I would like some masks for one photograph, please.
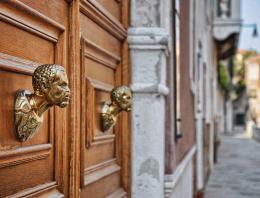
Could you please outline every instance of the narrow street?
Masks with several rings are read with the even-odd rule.
[[[222,136],[222,140],[221,145],[219,151],[219,156],[218,163],[214,165],[214,169],[210,177],[206,190],[205,197],[208,198],[259,198],[260,196],[260,144],[250,138],[250,136],[244,133],[238,133],[232,136]]]

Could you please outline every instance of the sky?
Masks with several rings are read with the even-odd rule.
[[[260,0],[241,0],[241,11],[243,22],[243,24],[248,24],[257,23],[258,35],[257,39],[252,37],[253,29],[254,28],[248,28],[242,27],[240,36],[239,45],[239,49],[254,49],[258,51],[259,54],[260,52]]]

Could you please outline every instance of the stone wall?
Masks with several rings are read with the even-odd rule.
[[[195,152],[195,148],[194,146],[178,166],[175,171],[173,175],[167,175],[165,178],[165,198],[192,198],[193,196],[193,171],[194,167],[193,163],[193,159]]]
[[[168,50],[169,34],[165,25],[168,18],[166,4],[169,0],[131,0],[131,24],[128,33],[128,40],[130,51],[130,55],[132,70],[131,86],[133,93],[132,124],[132,145],[131,160],[132,158],[131,177],[132,182],[131,189],[131,198],[137,198],[145,197],[154,198],[160,198],[164,197],[164,164],[165,160],[164,156],[165,148],[165,97],[169,91],[166,85],[166,66]]]

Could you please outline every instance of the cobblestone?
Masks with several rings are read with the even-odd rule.
[[[221,145],[219,150],[219,154],[218,163],[214,167],[213,171],[210,177],[207,185],[205,194],[205,198],[260,198],[260,143],[254,141],[248,135],[244,134],[237,134],[233,136],[222,136]]]

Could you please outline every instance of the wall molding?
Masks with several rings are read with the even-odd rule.
[[[46,196],[56,198],[60,198],[65,197],[64,195],[57,190],[57,183],[55,182],[51,182],[49,183],[43,184],[27,189],[23,191],[21,191],[11,196],[12,197],[33,197]]]
[[[141,93],[154,94],[152,93],[157,94],[164,95],[164,96],[168,95],[169,91],[169,88],[165,85],[160,83],[158,84],[154,84],[150,83],[152,84],[144,83],[133,83],[131,86],[132,91],[135,93]]]
[[[80,0],[80,10],[84,15],[88,17],[95,22],[114,36],[118,39],[120,40],[124,40],[127,36],[127,32],[123,26],[116,18],[100,5],[94,1],[92,0]]]
[[[133,28],[129,28],[128,33],[128,38],[129,48],[134,49],[132,48],[153,49],[163,49],[168,50],[169,40],[169,34],[166,29],[162,28],[148,28],[140,27],[137,27]]]
[[[34,62],[24,59],[9,55],[8,54],[0,53],[0,69],[13,72],[16,72],[28,75],[32,75],[34,71],[41,63]]]
[[[99,180],[102,178],[120,171],[121,169],[119,165],[117,163],[117,159],[115,158],[110,160],[109,160],[93,166],[89,167],[84,170],[84,185],[86,186]]]
[[[84,56],[94,61],[112,69],[115,70],[117,66],[117,64],[119,64],[121,60],[121,58],[115,54],[112,53],[106,50],[92,42],[88,40],[83,38],[83,41],[85,45],[84,52]]]
[[[23,3],[18,0],[14,1],[6,1],[0,2],[0,19],[26,31],[37,35],[43,38],[51,41],[55,43],[58,42],[59,36],[61,33],[65,31],[65,27],[61,24],[60,24],[48,17],[44,15]]]
[[[8,167],[25,163],[46,158],[50,155],[52,146],[51,144],[40,144],[42,145],[38,145],[23,147],[16,149],[6,151],[2,153],[0,151],[0,168]]]
[[[188,153],[175,170],[173,174],[169,174],[165,175],[164,187],[165,193],[165,197],[170,197],[171,194],[178,183],[180,179],[184,173],[185,170],[189,164],[192,160],[196,151],[196,146],[194,145],[190,150]]]

